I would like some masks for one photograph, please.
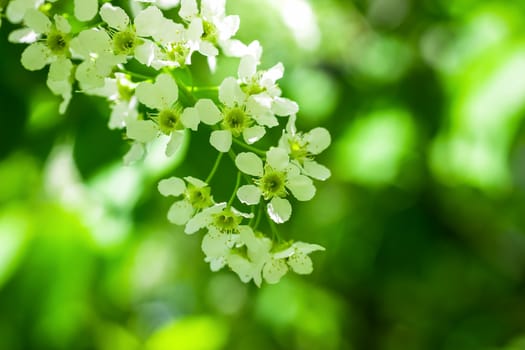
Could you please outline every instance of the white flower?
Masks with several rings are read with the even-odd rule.
[[[81,32],[71,40],[71,47],[74,57],[83,59],[83,62],[78,65],[75,76],[84,92],[94,89],[103,87],[105,83],[105,79],[111,74],[115,66],[126,61],[126,55],[115,55],[113,52],[113,46],[111,38],[105,31],[97,29],[89,29]]]
[[[39,35],[34,38],[36,39],[40,36],[44,36],[44,40],[35,42],[26,48],[22,54],[21,61],[22,65],[27,69],[32,71],[41,69],[54,61],[59,57],[69,57],[69,34],[71,27],[65,18],[61,16],[55,15],[53,24],[48,17],[38,10],[30,9],[25,12],[24,21],[28,28]]]
[[[290,246],[283,250],[274,252],[274,258],[278,259],[282,259],[287,258],[286,262],[296,274],[310,274],[313,270],[313,264],[308,254],[315,251],[323,251],[326,249],[320,245],[301,242],[295,242]]]
[[[239,170],[251,176],[257,177],[253,184],[241,186],[237,192],[237,196],[241,202],[250,205],[259,204],[261,196],[268,201],[267,207],[267,211],[271,219],[277,223],[282,223],[288,220],[291,216],[292,208],[288,200],[285,198],[288,194],[287,189],[291,192],[295,198],[301,201],[307,201],[314,197],[316,190],[310,178],[300,174],[299,168],[289,162],[289,158],[287,154],[283,149],[272,146],[266,155],[266,163],[263,167],[263,161],[256,154],[249,152],[239,153],[235,159],[235,163]]]
[[[210,187],[204,182],[198,179],[189,176],[182,179],[175,177],[164,179],[159,182],[158,189],[161,194],[165,196],[176,196],[174,197],[184,196],[181,200],[175,202],[170,208],[167,215],[170,222],[179,225],[184,225],[199,211],[209,207],[213,204],[213,199],[210,193]],[[184,180],[186,180],[187,185],[185,184]]]
[[[138,110],[137,112],[138,102],[134,92],[137,84],[131,81],[127,75],[122,73],[114,73],[115,77],[113,78],[104,78],[104,86],[83,91],[87,94],[104,97],[110,102],[111,113],[108,125],[110,129],[124,128],[126,120],[136,120],[138,116]]]
[[[122,8],[106,3],[100,8],[100,15],[103,21],[111,28],[110,32],[112,41],[112,47],[114,55],[134,56],[140,63],[151,66],[160,59],[161,51],[157,44],[166,44],[177,40],[183,27],[169,19],[165,18],[160,10],[155,6],[150,6],[138,13],[134,20],[133,26],[131,25],[129,17]],[[152,37],[154,42],[145,38]],[[153,67],[158,69],[160,66],[156,64]]]
[[[259,233],[255,234],[249,226],[238,226],[239,238],[237,238],[237,246],[244,244],[246,247],[246,251],[238,250],[234,248],[229,251],[225,249],[221,252],[225,258],[228,265],[234,272],[238,274],[241,281],[246,283],[253,280],[256,285],[260,286],[263,279],[268,283],[273,284],[278,283],[290,268],[296,273],[301,274],[310,274],[313,270],[313,265],[311,259],[308,254],[315,251],[325,250],[321,245],[298,242],[276,249],[273,243],[270,239]]]
[[[244,218],[250,218],[254,216],[251,214],[243,213],[232,207],[228,207],[226,203],[218,203],[199,212],[188,221],[185,227],[185,232],[188,234],[192,234],[203,228],[208,228],[213,227],[223,233],[233,233],[237,232],[240,224]]]
[[[210,226],[202,241],[201,246],[202,250],[206,256],[205,261],[210,263],[210,269],[213,271],[218,271],[226,265],[228,257],[231,253],[233,248],[242,244],[240,240],[240,236],[238,233],[222,232],[213,226]]]
[[[305,133],[297,132],[295,125],[296,116],[292,115],[289,120],[285,131],[279,141],[279,147],[285,150],[289,155],[293,163],[299,167],[302,173],[312,178],[323,181],[327,179],[331,176],[330,170],[324,166],[316,162],[313,158],[325,150],[330,145],[331,141],[330,133],[325,128],[317,127]]]
[[[263,279],[268,283],[273,284],[277,283],[285,275],[288,270],[285,260],[273,257],[275,255],[271,252],[273,243],[270,239],[260,234],[254,234],[253,230],[248,226],[239,226],[240,241],[246,246],[246,253],[242,254],[233,252],[226,256],[226,260],[228,265],[234,272],[238,274],[241,281],[246,283],[253,279],[254,282],[259,288]]]
[[[266,131],[265,127],[272,127],[278,125],[278,122],[273,115],[269,107],[265,109],[255,101],[253,96],[247,96],[241,89],[235,78],[229,77],[224,79],[219,88],[219,99],[222,104],[220,114],[220,118],[215,121],[221,121],[220,126],[222,130],[215,130],[211,133],[210,142],[219,152],[228,152],[232,143],[232,138],[242,136],[246,143],[251,144],[259,140],[265,135]],[[207,112],[199,110],[199,114],[204,114]],[[214,116],[219,109],[215,108]]]
[[[20,31],[12,33],[10,40],[20,39],[21,42],[28,42],[35,41],[28,46],[23,52],[21,58],[22,65],[27,69],[32,71],[41,69],[50,63],[50,67],[47,80],[47,85],[54,94],[62,96],[63,100],[59,109],[59,113],[64,113],[68,105],[72,95],[71,76],[73,65],[69,58],[70,57],[69,46],[69,34],[71,27],[68,22],[63,16],[54,15],[54,23],[50,21],[48,17],[41,12],[31,8],[25,11],[24,21],[29,30],[26,34],[19,37]],[[36,41],[41,36],[45,36],[43,41]],[[29,33],[35,33],[31,36]]]
[[[72,73],[73,66],[72,62],[68,59],[64,57],[57,57],[56,61],[51,64],[49,70],[46,84],[55,95],[60,95],[63,100],[59,107],[59,113],[63,114],[66,110],[69,103],[72,97],[71,73]]]
[[[128,137],[144,143],[151,141],[156,136],[156,132],[152,134],[152,128],[157,130],[171,137],[166,149],[166,155],[171,156],[177,151],[181,144],[184,134],[186,128],[196,130],[200,121],[198,114],[195,108],[188,108],[184,109],[176,104],[178,97],[178,88],[176,83],[170,75],[164,73],[157,76],[155,83],[146,82],[142,82],[137,85],[135,92],[138,100],[149,108],[157,111],[157,115],[152,118],[156,123],[151,120],[140,120],[134,121],[130,131],[130,125],[127,121]]]
[[[239,83],[242,89],[248,96],[252,97],[253,103],[259,104],[263,110],[268,109],[273,114],[279,116],[288,116],[297,113],[299,109],[297,103],[286,98],[281,97],[281,91],[276,82],[284,76],[284,67],[282,63],[278,63],[266,71],[258,71],[257,68],[260,63],[260,58],[262,54],[262,48],[258,41],[253,41],[247,48],[239,63],[238,71]]]
[[[216,46],[230,46],[231,37],[238,31],[240,21],[239,17],[235,15],[225,16],[225,0],[202,0],[199,12],[196,0],[182,0],[179,15],[185,20],[198,27],[200,26],[203,30],[201,39],[198,43],[198,51],[205,56],[213,57],[219,55]]]

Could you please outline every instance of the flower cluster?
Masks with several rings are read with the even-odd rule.
[[[124,158],[125,164],[137,161],[146,155],[150,144],[159,137],[165,139],[165,154],[172,157],[181,145],[185,134],[192,132],[207,133],[211,147],[217,151],[217,159],[205,181],[191,176],[166,178],[159,182],[158,189],[162,195],[177,198],[167,212],[167,218],[173,224],[183,226],[187,235],[203,231],[202,249],[212,271],[228,266],[244,283],[253,280],[258,287],[264,281],[276,284],[287,271],[308,275],[313,269],[309,254],[325,248],[315,244],[283,240],[276,226],[290,220],[294,201],[310,201],[316,193],[315,181],[324,181],[330,177],[329,169],[315,161],[315,157],[327,148],[331,141],[327,130],[319,127],[307,132],[298,132],[295,125],[299,107],[297,103],[282,96],[278,83],[285,73],[281,62],[267,69],[260,68],[263,49],[257,40],[247,45],[234,38],[241,22],[238,16],[225,14],[225,0],[132,0],[133,14],[107,1],[100,7],[98,0],[75,0],[73,14],[61,12],[60,0],[10,0],[5,8],[6,18],[13,23],[20,23],[22,27],[9,34],[9,41],[28,45],[21,55],[21,63],[28,71],[40,70],[49,65],[47,85],[54,94],[61,96],[60,113],[66,112],[74,91],[104,97],[112,108],[107,127],[122,130],[131,146]],[[191,72],[193,55],[204,55],[213,74],[219,54],[238,58],[238,68],[234,75],[225,78],[220,85],[202,94],[199,86],[190,86],[179,78],[178,71]],[[229,200],[216,200],[211,183],[224,155],[228,156],[237,169],[237,180]],[[266,149],[258,147],[270,128],[282,128],[281,137]],[[178,8],[178,20],[166,17],[164,10]],[[147,67],[148,76],[132,71],[138,64]]]

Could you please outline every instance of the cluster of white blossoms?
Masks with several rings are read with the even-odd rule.
[[[183,226],[187,235],[203,231],[202,250],[213,272],[228,266],[244,283],[253,280],[258,287],[264,281],[275,284],[290,270],[299,274],[310,274],[314,268],[309,253],[324,249],[321,245],[283,240],[277,226],[291,219],[295,201],[310,201],[316,193],[315,181],[324,181],[330,177],[330,170],[315,161],[315,157],[327,148],[331,141],[329,131],[319,127],[307,132],[298,132],[295,125],[299,107],[296,102],[283,97],[277,81],[283,77],[284,67],[279,63],[267,69],[259,69],[263,49],[257,40],[247,45],[234,38],[240,23],[239,16],[225,14],[225,0],[130,0],[129,11],[107,1],[89,0],[74,0],[72,14],[65,12],[71,4],[64,0],[11,0],[0,10],[10,22],[22,26],[9,35],[9,41],[28,45],[21,55],[21,63],[28,70],[40,70],[49,65],[47,85],[54,94],[61,96],[60,113],[66,112],[74,91],[104,97],[111,107],[108,125],[110,129],[122,129],[130,145],[130,150],[124,157],[125,164],[137,161],[146,155],[150,144],[158,138],[165,139],[165,153],[169,158],[177,152],[186,134],[193,132],[207,133],[211,147],[217,151],[217,158],[207,178],[203,180],[191,176],[162,179],[157,188],[163,196],[171,196],[176,199],[167,212],[167,219],[173,224]],[[237,72],[223,80],[219,86],[211,88],[189,86],[179,79],[178,69],[190,74],[193,54],[205,56],[213,75],[219,54],[239,59]],[[237,168],[237,181],[230,197],[224,201],[214,198],[212,181],[225,154]],[[270,128],[282,128],[281,137],[273,142],[261,142],[274,145],[266,150],[257,146]],[[164,10],[178,11],[177,20],[166,17]],[[148,67],[139,73],[132,70],[139,65]],[[144,72],[154,72],[145,77]]]

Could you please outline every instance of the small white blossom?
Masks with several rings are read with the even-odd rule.
[[[254,205],[259,203],[261,197],[268,201],[267,208],[268,213],[272,220],[277,223],[282,223],[288,220],[291,216],[292,208],[289,202],[286,198],[288,194],[288,190],[292,193],[294,197],[301,201],[307,201],[314,197],[316,190],[310,178],[300,174],[299,168],[289,162],[289,158],[286,152],[280,148],[273,147],[266,153],[266,163],[263,167],[263,162],[255,153],[247,152],[238,154],[235,160],[236,165],[240,171],[257,178],[253,184],[245,185],[240,187],[237,192],[237,196],[241,202],[250,205]]]
[[[284,76],[284,67],[282,63],[278,63],[269,69],[261,71],[257,69],[262,53],[262,48],[258,41],[253,41],[246,49],[244,54],[241,58],[238,69],[239,84],[244,92],[252,98],[252,103],[260,104],[258,109],[269,110],[265,113],[280,116],[288,116],[297,113],[299,109],[297,103],[286,98],[281,97],[281,91],[276,82]]]
[[[202,250],[206,256],[204,260],[210,264],[210,269],[213,271],[218,271],[226,265],[228,257],[231,253],[234,247],[242,245],[239,233],[222,232],[213,226],[210,226],[207,233],[204,236],[201,245]]]
[[[326,249],[320,245],[301,242],[295,242],[286,249],[274,252],[274,258],[278,259],[282,259],[286,258],[287,263],[295,273],[300,274],[310,274],[313,270],[313,264],[311,258],[307,255],[312,252],[317,251],[323,251]]]
[[[228,152],[231,146],[233,137],[237,137],[242,136],[246,143],[251,144],[258,141],[265,135],[266,131],[265,127],[273,127],[279,124],[270,110],[269,105],[265,108],[255,101],[255,97],[246,95],[242,90],[234,77],[225,78],[219,87],[219,99],[222,104],[220,109],[216,106],[213,111],[214,117],[220,111],[220,119],[212,119],[215,123],[220,121],[221,130],[214,130],[210,136],[210,142],[219,152]],[[199,109],[199,115],[206,115],[209,111]]]
[[[226,203],[218,203],[199,212],[188,221],[185,227],[185,232],[188,234],[192,234],[203,228],[208,228],[213,227],[223,233],[230,232],[228,233],[237,232],[240,224],[244,218],[250,218],[254,216],[252,214],[244,213],[239,211],[233,207],[228,207]]]
[[[178,97],[178,88],[176,83],[170,75],[164,73],[157,76],[155,83],[143,82],[138,84],[135,91],[138,100],[149,108],[157,111],[156,116],[152,117],[156,124],[151,120],[137,120],[131,128],[133,129],[130,134],[130,125],[127,121],[128,137],[144,143],[151,141],[156,135],[151,130],[153,128],[171,137],[166,149],[166,155],[171,156],[177,151],[181,144],[184,134],[186,128],[196,130],[200,121],[197,111],[193,108],[187,108],[183,110],[180,106],[176,104]]]
[[[273,243],[270,239],[261,234],[255,234],[249,226],[244,226],[239,228],[240,239],[246,247],[246,253],[242,254],[233,252],[227,256],[227,263],[230,268],[239,275],[239,278],[246,283],[252,280],[259,288],[263,279],[270,284],[278,283],[283,276],[287,273],[288,269],[285,259],[277,257],[272,251]]]
[[[85,90],[84,93],[91,95],[104,97],[110,102],[111,114],[109,119],[108,126],[111,129],[124,128],[126,120],[136,120],[138,116],[138,101],[134,93],[137,84],[131,81],[128,76],[122,73],[115,73],[113,78],[104,78],[104,84],[102,87]]]
[[[279,147],[285,150],[289,155],[293,163],[299,167],[302,173],[312,178],[323,181],[327,179],[331,176],[330,170],[326,167],[318,163],[314,160],[314,156],[319,154],[325,150],[331,143],[330,133],[325,128],[317,127],[305,133],[297,132],[295,125],[296,116],[292,115],[287,124],[286,129],[279,141]]]
[[[21,61],[23,67],[31,71],[43,69],[48,63],[50,67],[47,80],[47,85],[54,94],[62,96],[63,100],[58,111],[64,113],[68,105],[72,95],[71,76],[73,65],[70,59],[69,44],[71,27],[68,22],[64,17],[57,15],[54,16],[54,22],[41,12],[31,8],[25,11],[24,21],[30,32],[36,34],[31,38],[35,41],[42,35],[45,40],[33,42],[22,52]],[[29,42],[28,36],[18,38],[24,42]],[[16,34],[10,38],[13,39],[18,35]]]
[[[71,42],[71,47],[74,57],[82,59],[84,61],[78,65],[75,76],[79,83],[81,88],[86,92],[94,89],[103,87],[107,77],[111,74],[114,68],[119,64],[126,62],[126,55],[115,55],[113,51],[111,38],[105,31],[94,28],[80,32]]]
[[[166,44],[175,41],[179,37],[182,26],[164,17],[161,11],[155,6],[150,6],[138,13],[132,26],[129,17],[122,8],[106,3],[101,7],[99,12],[102,19],[110,28],[113,53],[116,55],[123,55],[127,57],[133,56],[142,64],[159,69],[162,65],[153,63],[162,60],[161,51],[157,44]],[[150,36],[154,41],[147,39]]]
[[[240,22],[239,16],[233,15],[225,16],[225,0],[202,0],[199,11],[196,0],[182,0],[179,15],[193,26],[202,28],[202,35],[200,39],[197,43],[199,52],[204,55],[209,57],[210,67],[214,68],[214,57],[218,55],[218,51],[217,47],[230,47],[233,35],[237,32]],[[232,50],[228,50],[230,53]]]
[[[164,179],[159,182],[158,189],[161,194],[165,196],[173,196],[177,197],[182,196],[181,200],[175,202],[170,208],[167,215],[170,222],[179,225],[184,225],[199,211],[209,207],[213,204],[213,199],[210,193],[210,187],[204,182],[198,179],[189,176],[182,179],[175,177]]]

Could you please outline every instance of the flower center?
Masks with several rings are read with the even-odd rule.
[[[263,195],[265,199],[269,199],[275,196],[280,197],[285,197],[286,195],[285,182],[286,184],[286,177],[285,173],[277,171],[267,168],[264,175],[259,181],[259,186]]]
[[[113,47],[115,54],[119,55],[122,54],[128,55],[132,54],[134,50],[137,43],[136,36],[135,32],[129,30],[127,31],[117,32],[113,37]]]
[[[68,44],[68,38],[63,34],[57,31],[53,31],[48,34],[46,40],[46,44],[53,54],[58,55],[64,54],[67,50]]]
[[[251,125],[252,121],[250,117],[239,107],[235,107],[225,111],[223,120],[222,125],[224,129],[231,131],[234,136],[239,136],[245,129]]]
[[[265,91],[265,88],[261,87],[257,82],[249,82],[251,83],[241,85],[241,89],[248,95],[256,95],[260,93]]]
[[[177,110],[171,109],[166,109],[168,110],[163,110],[159,113],[158,118],[158,122],[160,130],[166,135],[170,135],[174,130],[179,129],[179,130],[184,128],[180,120],[180,114]]]
[[[179,44],[178,44],[174,46],[167,52],[169,60],[176,62],[181,66],[185,66],[187,57],[190,52],[189,48],[183,45]]]
[[[308,155],[308,151],[307,151],[305,142],[297,138],[294,138],[289,140],[290,153],[290,157],[300,162],[301,163],[306,159]]]
[[[129,86],[120,82],[121,81],[117,80],[117,85],[118,93],[121,99],[125,101],[130,101],[131,99],[134,95],[134,90]]]
[[[187,199],[194,208],[199,209],[203,209],[211,206],[212,202],[210,194],[210,187],[205,187],[199,188],[189,185],[186,195]]]
[[[226,232],[231,233],[237,230],[237,228],[242,219],[242,218],[234,214],[230,209],[226,208],[221,213],[215,214],[214,218],[213,223],[221,232]]]
[[[217,41],[217,30],[214,24],[208,21],[204,20],[203,21],[203,34],[202,39],[210,42],[215,44]]]

